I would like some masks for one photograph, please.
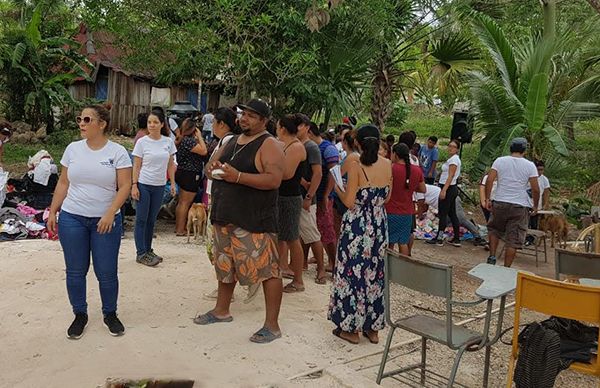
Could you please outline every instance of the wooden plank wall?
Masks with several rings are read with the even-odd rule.
[[[108,92],[108,101],[111,105],[111,130],[116,133],[127,134],[132,134],[139,113],[148,112],[151,106],[151,97],[152,85],[150,81],[136,78],[109,69]],[[74,99],[81,100],[95,97],[95,83],[79,82],[70,86],[69,90]],[[171,102],[187,100],[187,86],[171,86]],[[214,108],[219,107],[219,94],[211,92],[208,97],[208,106]]]
[[[108,100],[112,104],[111,113],[111,127],[114,132],[125,134],[131,134],[139,113],[147,112],[150,107],[152,86],[149,81],[133,78],[122,73],[109,70],[109,81]]]
[[[177,86],[172,86],[171,89],[171,104],[173,104],[178,101],[184,101],[188,100],[188,97],[187,92],[188,88],[187,87]]]
[[[83,100],[89,98],[93,98],[95,95],[95,84],[87,82],[83,82],[78,82],[69,86],[69,92],[72,97],[76,100]]]

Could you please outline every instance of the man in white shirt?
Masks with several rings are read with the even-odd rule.
[[[544,210],[549,208],[550,183],[547,177],[544,176],[545,163],[541,160],[535,160],[534,163],[537,169],[538,173],[538,181],[540,192],[540,199],[538,207],[538,210]],[[538,229],[539,219],[539,215],[531,215],[529,222],[529,228],[536,230]],[[534,236],[528,235],[526,239],[525,245],[531,245],[534,241]],[[529,187],[527,191],[529,196],[530,208],[533,208],[533,202],[531,196],[531,190]]]
[[[496,252],[500,239],[504,240],[506,244],[504,265],[510,268],[516,254],[516,250],[522,247],[526,237],[530,204],[527,192],[528,184],[531,188],[533,203],[532,215],[536,215],[539,203],[540,193],[538,182],[538,173],[535,165],[524,157],[527,147],[527,140],[523,138],[516,138],[511,141],[510,149],[511,155],[501,157],[495,160],[489,173],[486,183],[486,208],[492,212],[488,225],[488,230],[490,241],[490,255],[487,260],[488,264],[496,264]],[[492,188],[497,178],[498,183],[493,204],[490,199]]]
[[[202,134],[204,138],[208,141],[212,140],[213,132],[213,126],[214,120],[213,109],[209,108],[207,113],[203,116],[202,121]]]

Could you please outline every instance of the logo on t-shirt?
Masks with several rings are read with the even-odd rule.
[[[115,159],[111,158],[106,161],[101,161],[100,164],[107,167],[114,167],[114,160]]]

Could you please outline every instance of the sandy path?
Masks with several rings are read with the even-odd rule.
[[[90,321],[83,338],[78,341],[67,340],[65,332],[72,319],[65,288],[64,262],[58,242],[32,240],[0,244],[0,282],[3,291],[0,296],[0,387],[100,387],[107,378],[171,378],[196,380],[196,386],[215,387],[285,386],[322,387],[369,386],[368,382],[357,380],[363,378],[374,382],[380,355],[349,364],[345,383],[331,376],[287,382],[287,378],[304,371],[337,365],[348,359],[382,349],[383,345],[372,345],[363,340],[359,346],[349,345],[331,336],[332,325],[325,319],[330,286],[318,286],[312,281],[314,270],[305,274],[306,293],[284,295],[280,324],[284,333],[283,338],[268,345],[251,344],[247,338],[262,325],[264,310],[262,292],[251,304],[243,305],[245,291],[238,288],[232,310],[235,322],[202,327],[193,324],[192,319],[197,312],[211,309],[214,303],[201,299],[203,294],[212,291],[215,286],[213,270],[206,257],[203,245],[185,243],[185,238],[171,237],[170,228],[160,231],[154,249],[166,258],[158,268],[148,268],[135,263],[131,231],[123,241],[119,265],[120,279],[119,314],[126,327],[126,335],[118,338],[111,337],[102,325],[97,282],[91,270],[88,279],[88,297]],[[460,248],[431,248],[418,241],[414,249],[416,257],[456,263],[455,287],[459,296],[469,297],[478,283],[464,273],[485,257],[485,252],[468,244]],[[459,371],[459,379],[471,387],[480,385],[483,352],[466,355]],[[498,345],[494,349],[491,387],[503,386],[509,347]],[[431,364],[443,373],[448,373],[453,353],[434,345],[429,353]],[[532,258],[516,261],[516,266],[549,276],[553,270],[553,263],[543,264],[536,271]],[[592,387],[591,380],[576,378],[569,372],[556,386]],[[409,293],[395,295],[408,312],[422,302]],[[411,337],[408,333],[399,333],[395,342]],[[388,379],[383,386],[397,386],[397,382]],[[505,328],[511,323],[512,314],[507,314]],[[367,368],[352,375],[351,370]],[[386,330],[381,333],[382,341],[387,334]],[[396,353],[408,351],[408,347]]]
[[[119,338],[110,337],[102,324],[97,283],[91,270],[88,279],[88,298],[90,321],[83,338],[78,341],[67,340],[65,331],[72,318],[64,284],[64,265],[59,243],[47,241],[27,241],[1,244],[2,258],[0,262],[0,277],[3,288],[0,304],[4,319],[0,322],[0,336],[3,350],[0,354],[0,387],[35,387],[43,381],[48,387],[74,386],[89,387],[103,383],[107,377],[123,377],[132,378],[155,377],[191,378],[206,385],[251,386],[283,382],[287,377],[315,366],[325,359],[335,360],[335,349],[340,346],[331,335],[323,335],[330,327],[324,317],[329,287],[307,282],[308,293],[286,296],[281,313],[284,338],[269,345],[256,345],[248,341],[249,336],[260,327],[264,316],[262,293],[248,305],[243,305],[244,290],[238,289],[232,312],[235,318],[234,323],[200,327],[192,323],[195,313],[212,308],[212,302],[201,300],[201,295],[212,290],[215,285],[214,275],[204,253],[204,247],[185,243],[185,239],[157,239],[156,248],[166,259],[159,268],[148,268],[135,263],[132,258],[133,242],[130,235],[123,242],[119,264],[120,282],[119,313],[126,327],[126,335]]]

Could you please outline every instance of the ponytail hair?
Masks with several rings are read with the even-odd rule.
[[[409,189],[410,183],[411,172],[410,155],[410,151],[408,147],[405,143],[398,143],[394,145],[393,150],[394,153],[398,158],[403,160],[405,164],[406,173],[405,188]]]
[[[278,122],[279,126],[285,130],[288,134],[292,135],[296,135],[298,132],[298,125],[301,124],[298,119],[297,115],[293,114],[289,114],[280,118]]]
[[[344,134],[343,136],[343,140],[348,146],[352,151],[357,151],[357,149],[355,139],[355,131],[353,130],[347,130]]]
[[[226,107],[218,108],[214,114],[214,117],[217,122],[222,122],[228,127],[231,132],[236,133],[236,126],[237,128],[236,122],[237,118],[236,114],[233,109]]]
[[[356,141],[360,145],[362,152],[360,156],[360,161],[363,165],[368,166],[373,165],[378,159],[379,155],[378,155],[380,143],[380,131],[374,124],[364,124],[357,131]]]

